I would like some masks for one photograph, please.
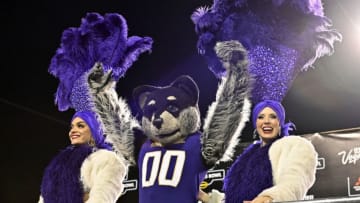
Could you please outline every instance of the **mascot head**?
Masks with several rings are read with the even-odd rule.
[[[145,133],[152,141],[161,143],[163,145],[178,143],[183,142],[187,136],[199,130],[200,126],[200,115],[198,106],[199,90],[196,84],[192,78],[188,76],[181,76],[167,86],[158,87],[147,85],[136,87],[133,93],[134,98],[137,104],[140,108],[142,112],[142,127]]]

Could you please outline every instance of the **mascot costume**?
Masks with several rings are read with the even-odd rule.
[[[104,137],[101,121],[95,113],[95,105],[91,100],[92,91],[100,87],[89,86],[88,82],[90,70],[100,66],[109,72],[109,76],[115,80],[123,76],[128,69],[141,53],[152,50],[152,39],[148,37],[128,36],[126,20],[120,15],[115,13],[108,13],[103,16],[97,13],[89,13],[82,19],[80,27],[67,28],[62,34],[61,45],[52,58],[49,71],[52,75],[59,79],[59,83],[55,97],[55,101],[60,111],[65,111],[72,107],[76,112],[74,116],[81,117],[90,127],[95,143],[95,147],[75,147],[71,146],[60,152],[46,169],[41,186],[41,196],[39,202],[116,202],[124,187],[122,181],[127,173],[127,168],[131,162],[128,155],[133,149],[122,147],[127,145],[114,144],[111,135]],[[112,156],[102,156],[107,154]]]
[[[218,161],[228,159],[228,154],[232,154],[238,138],[236,136],[248,119],[250,103],[248,99],[249,89],[251,82],[247,68],[247,53],[240,43],[236,41],[219,42],[215,48],[217,56],[227,70],[218,89],[216,100],[209,109],[204,126],[203,133],[199,132],[201,119],[198,107],[199,91],[195,82],[188,76],[182,76],[178,78],[168,86],[158,87],[147,85],[137,87],[133,93],[135,99],[142,112],[142,122],[141,129],[148,138],[141,146],[138,158],[139,178],[140,176],[139,203],[154,202],[159,203],[171,201],[175,203],[191,202],[196,203],[200,185],[208,168],[214,166]],[[109,73],[100,66],[93,69],[89,77],[89,87],[102,87],[94,89],[93,100],[102,121],[105,125],[105,131],[107,135],[113,134],[118,136],[118,142],[123,145],[124,143],[133,144],[129,142],[134,135],[128,130],[136,128],[135,120],[124,100],[118,98],[114,87],[116,82],[109,77]]]
[[[250,75],[254,81],[251,92],[251,104],[258,104],[269,99],[280,103],[300,72],[306,70],[314,64],[315,60],[325,55],[331,55],[334,51],[334,43],[341,40],[341,35],[335,30],[331,29],[331,21],[324,14],[321,0],[214,0],[212,7],[202,7],[196,10],[191,17],[195,25],[195,30],[198,35],[197,47],[199,52],[207,61],[209,69],[217,76],[222,77],[225,72],[222,61],[218,59],[214,50],[215,45],[221,41],[236,40],[243,44],[248,52]],[[270,190],[275,190],[271,194],[275,201],[285,201],[294,200],[294,196],[291,196],[292,192],[284,192],[290,188],[277,193],[273,186]],[[247,174],[228,173],[224,183],[224,189],[228,186],[229,181],[236,184],[240,177]],[[232,198],[237,196],[238,190],[226,190],[226,202],[236,202],[241,200]],[[302,199],[309,185],[302,185],[299,191],[295,196]],[[277,164],[271,162],[266,169],[272,171],[268,168]],[[233,164],[232,171],[239,171]],[[253,185],[242,185],[238,187],[248,187]],[[297,160],[303,160],[299,156]],[[273,151],[272,146],[269,151]]]

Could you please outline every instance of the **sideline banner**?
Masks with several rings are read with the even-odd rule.
[[[307,194],[311,197],[312,195],[316,198],[337,197],[347,197],[360,196],[360,128],[335,131],[303,135],[313,143],[319,155],[317,168],[316,181],[314,185]]]

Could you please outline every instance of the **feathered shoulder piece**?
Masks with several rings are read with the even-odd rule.
[[[77,100],[87,100],[80,97],[87,97],[85,90],[83,95],[77,91],[85,89],[81,85],[87,84],[87,81],[78,81],[88,77],[83,75],[92,68],[97,63],[101,63],[106,71],[112,70],[112,79],[117,80],[124,75],[127,70],[138,57],[142,53],[146,51],[150,51],[152,46],[152,39],[149,37],[142,37],[134,36],[128,37],[128,28],[125,18],[119,14],[115,13],[108,13],[103,16],[97,13],[87,13],[85,17],[81,20],[81,25],[78,27],[72,27],[67,29],[62,33],[61,44],[52,58],[49,70],[51,74],[60,80],[55,97],[55,101],[60,111],[64,111],[71,107],[77,110],[82,110],[85,101],[80,102]],[[77,93],[72,94],[75,90]]]
[[[206,59],[210,69],[216,76],[221,77],[226,72],[216,55],[214,49],[216,42],[232,40],[237,40],[248,50],[249,60],[249,70],[255,81],[252,96],[253,104],[266,99],[281,101],[299,72],[306,70],[314,63],[316,59],[325,55],[331,55],[334,51],[334,43],[341,40],[341,35],[336,30],[332,29],[331,21],[324,14],[323,8],[321,0],[214,0],[212,7],[202,7],[196,10],[191,17],[195,25],[195,30],[198,36],[197,46],[199,51]]]

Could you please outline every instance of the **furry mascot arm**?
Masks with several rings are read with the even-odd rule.
[[[250,86],[251,80],[248,71],[247,53],[244,47],[237,40],[230,41],[218,42],[215,47],[215,51],[227,72],[226,76],[222,78],[222,80],[217,91],[216,101],[212,103],[205,118],[204,131],[202,139],[202,153],[206,163],[208,166],[212,166],[223,157],[223,160],[227,160],[231,158],[235,147],[239,140],[239,135],[248,120],[251,106],[248,97],[250,90]]]
[[[103,67],[100,63],[96,63],[90,71],[88,79],[92,100],[95,106],[94,111],[99,115],[102,122],[104,131],[106,135],[106,141],[112,144],[115,151],[123,156],[127,160],[127,164],[135,164],[134,149],[134,128],[139,128],[139,125],[137,121],[132,115],[127,103],[123,99],[118,97],[115,88],[116,82],[111,78],[112,71],[105,73]]]

